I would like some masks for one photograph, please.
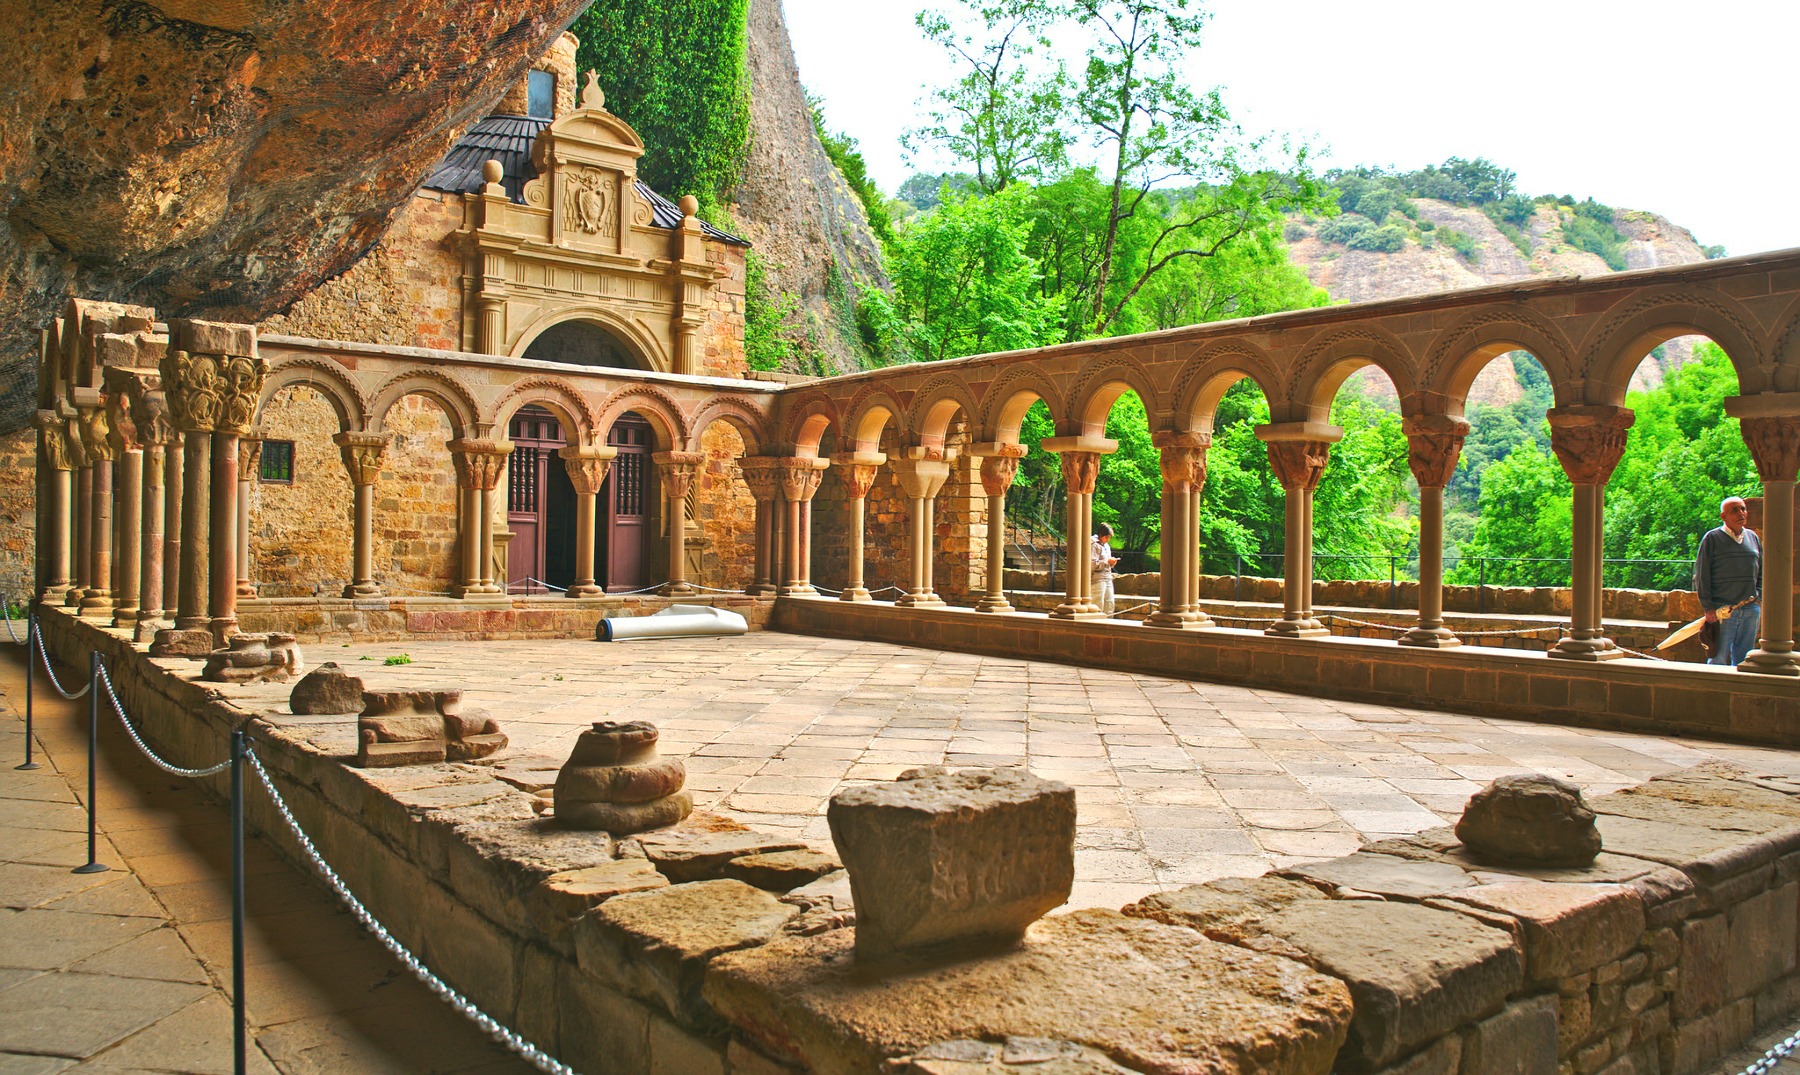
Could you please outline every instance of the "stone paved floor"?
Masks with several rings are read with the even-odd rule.
[[[578,641],[412,642],[309,649],[308,664],[334,659],[372,686],[464,686],[468,708],[487,707],[513,739],[513,749],[564,759],[580,729],[593,720],[649,719],[661,727],[665,753],[685,757],[697,801],[765,830],[829,844],[824,805],[836,789],[926,764],[1021,765],[1078,787],[1077,906],[1120,906],[1153,891],[1354,851],[1363,839],[1417,831],[1455,820],[1472,792],[1497,775],[1530,770],[1562,775],[1596,794],[1714,758],[1800,775],[1800,753],[1402,709],[1054,664],[759,631],[748,636],[606,643]],[[403,652],[413,663],[389,667],[382,660]],[[268,687],[270,705],[286,691]],[[355,749],[347,726],[342,749]]]
[[[153,770],[124,739],[115,722],[102,725],[98,860],[115,867],[106,873],[76,875],[70,869],[86,861],[86,705],[51,700],[40,676],[36,710],[41,770],[14,770],[23,757],[22,649],[0,644],[0,1075],[76,1072],[231,1072],[229,861],[227,813],[191,784]],[[250,1072],[306,1073],[524,1072],[534,1070],[512,1059],[415,982],[364,933],[322,887],[252,840],[248,857],[247,1005],[252,1032]]]

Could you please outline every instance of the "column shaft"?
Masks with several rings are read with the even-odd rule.
[[[353,572],[352,589],[355,595],[367,595],[372,596],[378,592],[373,573],[373,534],[374,484],[357,483],[353,485],[354,505]]]
[[[575,580],[569,591],[570,596],[586,596],[599,592],[595,580],[595,524],[597,501],[597,493],[577,492],[577,520]]]
[[[145,446],[140,545],[141,585],[136,635],[137,641],[148,641],[161,620],[164,609],[164,560],[167,454],[164,444],[152,442]]]
[[[70,587],[72,483],[72,471],[65,469],[52,469],[47,476],[47,487],[49,495],[46,516],[48,531],[46,537],[49,560],[44,598],[53,602],[58,602]]]
[[[144,489],[144,454],[142,450],[129,450],[122,453],[119,463],[119,488],[117,493],[116,556],[118,583],[115,592],[113,625],[117,627],[134,627],[138,619],[142,564],[142,548]]]
[[[783,549],[780,594],[787,595],[800,592],[802,586],[801,577],[802,569],[800,564],[802,543],[800,501],[785,499],[781,502],[785,525],[785,540]]]
[[[1420,492],[1419,618],[1417,626],[1398,640],[1400,645],[1445,648],[1460,645],[1460,641],[1444,626],[1443,609],[1443,532],[1444,488],[1422,486]]]
[[[209,581],[210,585],[209,626],[217,646],[224,646],[228,638],[237,631],[236,602],[237,592],[236,543],[238,475],[238,437],[236,433],[216,432],[212,436],[212,447],[210,484],[211,488]]]
[[[873,599],[866,587],[864,572],[864,540],[866,496],[851,496],[846,502],[849,529],[848,576],[840,600],[854,602],[866,602]]]
[[[71,607],[78,607],[86,595],[86,589],[91,583],[91,558],[93,499],[93,470],[91,464],[79,468],[75,471],[74,540],[74,558],[71,585],[64,602]]]
[[[82,615],[106,615],[112,607],[113,511],[113,461],[99,458],[93,465],[92,505],[90,511],[89,584],[81,603]]]
[[[238,478],[236,492],[235,557],[237,572],[235,583],[236,595],[241,598],[254,598],[257,592],[253,582],[250,549],[249,505],[252,487],[252,477],[241,472]]]
[[[1741,671],[1792,676],[1800,675],[1800,665],[1795,654],[1793,603],[1794,581],[1794,481],[1764,479],[1764,528],[1761,535],[1764,553],[1762,607],[1759,645],[1739,666]]]
[[[212,436],[204,432],[191,432],[184,435],[184,465],[182,501],[181,558],[176,628],[184,630],[201,629],[208,627],[207,611],[210,540],[210,499]]]
[[[1004,561],[1005,541],[1004,528],[1005,506],[1005,491],[987,495],[987,571],[985,596],[976,605],[976,611],[990,613],[1012,611],[1005,595],[1004,580]]]
[[[162,555],[163,600],[161,620],[173,623],[177,615],[182,557],[184,523],[183,518],[184,452],[182,434],[177,434],[165,452],[165,480],[163,514],[164,528]]]

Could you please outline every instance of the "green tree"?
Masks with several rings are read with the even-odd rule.
[[[1572,527],[1572,489],[1559,463],[1533,441],[1525,441],[1507,457],[1489,465],[1481,483],[1480,514],[1473,538],[1462,546],[1456,566],[1446,574],[1447,581],[1468,586],[1484,579],[1488,585],[1567,586],[1570,580],[1569,558]]]

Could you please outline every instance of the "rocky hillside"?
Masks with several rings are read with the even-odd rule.
[[[732,213],[764,265],[770,292],[796,301],[789,328],[814,361],[814,368],[795,372],[826,373],[855,371],[866,367],[863,346],[854,325],[853,300],[858,282],[885,284],[878,244],[861,203],[819,141],[801,85],[780,0],[750,0],[747,60],[751,94],[750,141],[742,179],[733,193]]]
[[[1413,214],[1393,213],[1386,222],[1406,231],[1406,241],[1398,250],[1357,249],[1341,241],[1329,241],[1332,221],[1294,219],[1286,227],[1291,258],[1336,301],[1355,302],[1400,297],[1541,277],[1602,275],[1614,271],[1599,255],[1571,246],[1563,233],[1574,212],[1570,207],[1542,202],[1519,233],[1530,253],[1506,236],[1482,209],[1425,198],[1409,199]],[[1688,231],[1653,213],[1616,209],[1612,224],[1624,241],[1621,250],[1626,269],[1652,268],[1703,261],[1708,256]],[[1472,387],[1471,400],[1501,404],[1517,397],[1518,388],[1508,363],[1492,363]],[[1642,365],[1632,383],[1635,389],[1660,383],[1663,373],[1687,360],[1692,350],[1692,339],[1672,341]]]

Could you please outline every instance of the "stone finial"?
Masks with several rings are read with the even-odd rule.
[[[581,96],[580,107],[585,110],[603,111],[605,107],[605,96],[598,83],[598,72],[590,70],[586,75],[585,85]]]
[[[1580,868],[1589,865],[1603,848],[1593,812],[1585,803],[1578,785],[1544,774],[1515,774],[1499,777],[1472,796],[1455,828],[1456,835],[1477,859],[1500,865]]]
[[[362,693],[362,712],[358,722],[359,751],[357,764],[364,768],[401,766],[472,760],[492,755],[508,743],[497,722],[483,712],[461,713],[461,690],[404,690]]]
[[[684,218],[696,217],[699,207],[698,199],[692,195],[683,195],[678,202],[678,206]]]
[[[682,790],[686,769],[680,760],[659,758],[657,750],[658,729],[646,721],[622,722],[597,722],[580,734],[570,758],[560,770],[553,792],[555,819],[564,827],[606,831],[619,836],[672,825],[692,812],[692,795]]]
[[[226,648],[213,650],[208,657],[200,678],[212,682],[243,683],[268,681],[283,682],[299,674],[303,666],[300,652],[293,634],[274,632],[265,634],[239,634],[231,637]]]
[[[291,712],[298,715],[360,713],[363,707],[364,683],[359,677],[349,675],[336,662],[326,662],[300,679],[291,692],[289,702]]]
[[[1075,796],[1072,788],[1015,768],[953,771],[935,767],[908,771],[897,780],[847,789],[832,796],[827,817],[837,850],[849,873],[857,914],[855,947],[859,959],[877,960],[950,951],[957,945],[1009,944],[1018,941],[1031,923],[1068,899],[1074,878]]]

